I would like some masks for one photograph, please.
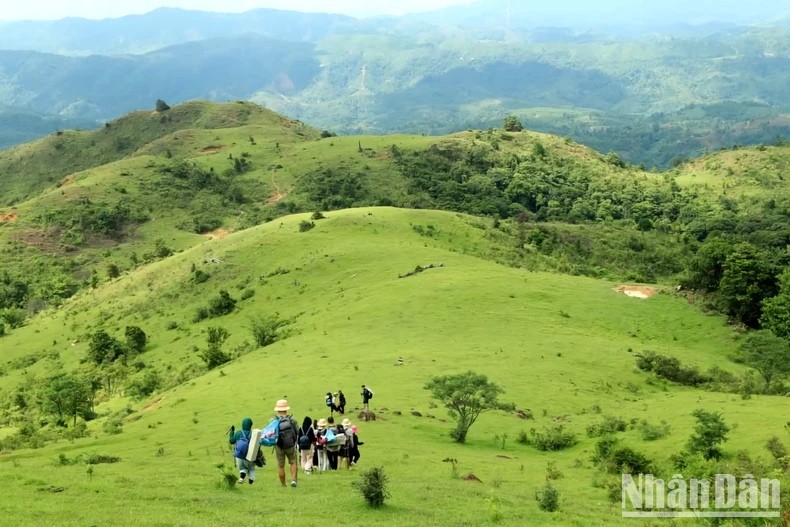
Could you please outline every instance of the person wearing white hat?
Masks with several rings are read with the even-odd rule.
[[[277,414],[277,418],[279,421],[279,430],[277,443],[275,446],[275,450],[278,466],[278,474],[281,485],[286,487],[285,478],[285,459],[287,458],[290,465],[291,477],[291,487],[297,487],[297,476],[298,472],[297,468],[296,453],[297,433],[298,425],[291,415],[287,415],[290,408],[286,399],[277,400],[274,410]]]
[[[318,420],[316,432],[316,446],[318,457],[318,469],[322,472],[327,470],[329,466],[327,452],[325,446],[326,441],[325,436],[327,428],[327,421],[324,417]]]

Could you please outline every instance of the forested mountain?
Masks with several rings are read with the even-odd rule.
[[[396,132],[438,134],[498,125],[506,115],[516,114],[529,128],[567,136],[602,151],[614,151],[630,162],[657,168],[725,146],[765,143],[790,135],[790,96],[784,87],[790,84],[790,28],[780,23],[784,6],[779,2],[764,3],[745,14],[743,8],[727,2],[714,11],[716,22],[695,5],[662,7],[653,13],[612,2],[594,8],[579,6],[540,7],[518,3],[481,2],[431,14],[355,19],[350,17],[263,10],[231,15],[166,9],[140,16],[101,21],[71,20],[4,24],[0,42],[0,104],[57,119],[81,119],[100,125],[126,112],[147,107],[158,97],[174,103],[197,98],[217,101],[250,100],[323,129],[343,134]],[[588,25],[582,28],[571,16],[563,27],[547,26],[558,12],[587,13]],[[638,12],[653,15],[651,27],[624,24]],[[8,130],[0,134],[0,146],[33,136]],[[684,21],[683,28],[664,25],[672,7]],[[760,26],[734,25],[737,15],[741,22],[775,20]],[[101,54],[74,56],[99,50]],[[40,124],[25,127],[39,131]]]

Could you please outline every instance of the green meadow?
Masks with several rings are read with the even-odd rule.
[[[591,461],[597,441],[584,431],[607,415],[633,422],[670,423],[669,436],[646,442],[634,425],[617,436],[627,445],[647,455],[667,480],[675,473],[669,458],[683,449],[694,426],[693,410],[720,411],[732,432],[723,447],[728,460],[741,451],[768,462],[767,439],[775,436],[787,442],[787,398],[756,395],[750,397],[678,386],[636,369],[636,355],[651,350],[705,370],[715,366],[740,376],[747,368],[732,361],[740,338],[721,315],[705,312],[669,287],[657,286],[654,297],[632,298],[614,290],[621,282],[539,272],[501,265],[486,257],[495,249],[483,219],[446,211],[366,207],[325,212],[326,219],[311,220],[310,214],[295,214],[213,239],[185,233],[180,241],[168,238],[177,253],[80,292],[1,338],[5,375],[0,376],[0,393],[9,398],[18,386],[35,387],[53,371],[76,369],[88,354],[88,334],[102,329],[119,338],[128,324],[141,327],[150,339],[139,359],[165,381],[166,388],[140,400],[121,395],[101,398],[95,409],[99,417],[87,423],[88,437],[50,441],[44,447],[0,453],[0,524],[150,526],[241,524],[321,526],[328,521],[365,525],[566,525],[570,526],[695,525],[695,520],[622,520],[620,502],[610,500],[602,472]],[[235,470],[225,431],[248,415],[262,428],[279,398],[287,398],[297,419],[326,417],[323,394],[342,388],[348,399],[347,415],[359,426],[362,459],[355,469],[300,476],[297,489],[279,487],[273,453],[253,485],[227,487],[221,470]],[[455,444],[449,435],[454,423],[423,387],[433,376],[470,371],[483,374],[505,391],[499,398],[533,414],[530,420],[502,410],[484,413],[471,429],[465,444]],[[370,509],[352,487],[361,470],[384,466],[392,496],[381,510]],[[559,425],[578,436],[578,444],[557,452],[543,452],[517,441],[518,435]],[[234,360],[206,372],[200,357],[208,327],[224,327],[230,335],[222,347]],[[254,318],[273,315],[288,322],[276,343],[257,348],[250,329]],[[560,511],[542,512],[534,495],[544,486],[549,462],[563,475],[553,483],[560,494]],[[194,316],[224,289],[238,302],[231,314],[194,323]],[[358,422],[360,384],[372,387],[375,422]],[[86,464],[89,457],[115,456],[117,463]],[[119,434],[108,431],[107,421],[122,416]],[[17,432],[13,425],[0,429],[0,440]],[[197,269],[210,276],[201,284],[192,279]],[[404,278],[399,276],[432,263],[434,267]],[[39,357],[33,364],[18,362],[33,353]],[[304,221],[314,221],[314,228],[301,232]]]

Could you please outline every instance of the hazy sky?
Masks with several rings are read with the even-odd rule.
[[[0,20],[55,19],[71,16],[90,18],[104,18],[146,13],[158,7],[176,7],[186,9],[225,12],[241,12],[257,8],[272,8],[303,11],[343,13],[355,16],[366,16],[380,14],[401,14],[407,12],[424,11],[454,5],[471,3],[472,0],[22,0],[4,1],[0,14]]]

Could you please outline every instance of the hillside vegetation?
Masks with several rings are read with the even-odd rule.
[[[36,495],[57,494],[32,508],[61,525],[174,524],[214,525],[229,518],[251,520],[263,506],[274,521],[303,523],[328,502],[349,511],[349,519],[377,525],[443,524],[448,512],[464,508],[468,525],[490,522],[609,526],[620,521],[619,473],[627,466],[669,477],[681,470],[686,477],[727,471],[785,478],[787,347],[790,296],[787,173],[790,146],[740,148],[712,154],[656,174],[560,137],[523,130],[513,117],[500,128],[441,136],[335,136],[247,103],[192,102],[170,108],[161,100],[157,111],[136,112],[93,132],[66,132],[4,152],[0,191],[0,342],[0,482],[10,498],[0,503],[5,518],[26,518]],[[383,466],[392,479],[392,504],[376,516],[350,491],[355,471],[301,477],[299,513],[282,511],[270,460],[255,488],[243,489],[221,483],[232,470],[224,432],[246,415],[265,423],[276,400],[286,396],[298,416],[322,417],[326,390],[345,389],[356,420],[356,385],[374,386],[376,422],[361,423],[364,467]],[[452,421],[424,388],[433,376],[469,370],[485,375],[504,390],[502,409],[483,414],[463,445],[451,441]],[[718,412],[729,431],[725,443],[704,450],[688,438],[700,423],[697,411]],[[549,483],[560,493],[559,512],[544,512],[532,497]],[[110,519],[101,511],[126,510]]]
[[[774,397],[756,395],[750,397],[678,386],[635,369],[637,354],[653,351],[701,368],[740,376],[745,368],[728,360],[738,346],[721,316],[704,316],[684,299],[663,293],[644,301],[616,293],[611,282],[512,269],[471,255],[491,243],[479,219],[450,212],[363,208],[326,213],[326,219],[312,220],[310,214],[290,216],[201,244],[73,297],[57,310],[48,310],[3,338],[4,376],[0,377],[4,446],[22,449],[0,457],[4,518],[26,518],[33,511],[63,525],[171,524],[215,525],[228,519],[252,521],[265,509],[271,522],[310,523],[314,510],[330,502],[351,520],[376,525],[444,524],[452,511],[464,509],[464,524],[496,523],[550,525],[627,525],[610,490],[620,480],[591,461],[600,440],[593,431],[608,417],[622,419],[627,430],[616,434],[620,441],[648,457],[659,474],[672,475],[671,455],[680,452],[693,427],[692,411],[700,407],[721,412],[732,431],[724,449],[732,463],[750,463],[749,471],[767,465],[771,457],[759,447],[774,435],[786,440],[784,406]],[[379,513],[368,510],[350,490],[357,471],[300,476],[298,489],[277,489],[273,454],[253,487],[222,491],[220,467],[231,466],[224,431],[246,415],[263,424],[276,400],[286,395],[297,416],[322,416],[326,389],[344,388],[353,407],[359,406],[353,391],[363,382],[375,388],[376,422],[359,423],[364,446],[361,468],[382,465],[391,477],[392,504]],[[431,376],[469,369],[489,375],[530,421],[506,412],[484,413],[462,446],[449,439],[451,424],[422,387]],[[64,408],[65,429],[56,425],[58,410],[49,404],[65,373],[93,380],[92,406],[81,408],[75,422]],[[129,326],[140,328],[148,338],[142,350],[97,364],[95,352],[108,337],[123,342]],[[569,448],[547,453],[518,441],[532,429],[542,433],[558,428],[575,439]],[[532,495],[543,487],[548,462],[562,498],[559,513],[542,512]],[[210,328],[223,328],[229,335],[219,349],[230,361],[206,370],[206,339]],[[259,348],[251,328],[263,316],[283,321],[276,342]],[[229,312],[198,321],[195,315],[223,294],[236,301]],[[642,420],[653,426],[671,422],[662,439],[644,440]],[[298,507],[282,507],[280,492],[298,493]],[[45,408],[42,421],[30,422],[38,407]],[[404,278],[416,265],[434,267]],[[44,450],[31,448],[59,437]],[[483,483],[461,479],[471,473]],[[693,469],[701,475],[714,464]],[[421,228],[438,234],[426,239]]]

